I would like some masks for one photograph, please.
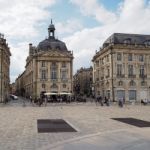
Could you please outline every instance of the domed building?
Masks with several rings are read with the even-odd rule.
[[[20,85],[18,83],[18,90],[22,96],[25,96],[40,97],[40,94],[44,92],[49,93],[72,93],[73,71],[73,53],[67,49],[67,47],[65,43],[55,38],[55,27],[52,22],[52,20],[51,19],[51,23],[48,28],[48,38],[40,42],[36,47],[31,44],[29,44],[29,56],[27,57],[25,69],[24,73],[15,81],[19,81]]]

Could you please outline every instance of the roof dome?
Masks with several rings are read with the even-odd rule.
[[[54,38],[48,38],[50,39],[46,39],[40,42],[38,46],[38,49],[42,51],[52,50],[56,50],[67,51],[67,48],[65,43],[61,41]]]
[[[51,19],[51,23],[48,28],[48,35],[49,35],[48,39],[46,39],[40,42],[37,48],[38,48],[39,51],[55,50],[67,51],[67,48],[65,43],[57,39],[55,39],[55,27],[52,22],[52,21]]]

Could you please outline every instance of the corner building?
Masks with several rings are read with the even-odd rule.
[[[142,99],[150,99],[150,35],[128,34],[119,33],[115,33],[109,37],[104,43],[101,49],[97,52],[93,58],[93,66],[94,64],[93,75],[94,87],[95,95],[99,95],[110,97],[111,100],[117,100],[120,98],[124,98],[126,101],[130,101],[135,100],[139,101]]]
[[[24,91],[24,95],[27,97],[31,95],[33,97],[39,97],[41,92],[46,92],[59,93],[63,92],[68,93],[72,93],[73,84],[72,86],[73,78],[73,53],[67,49],[66,44],[63,42],[55,38],[55,27],[51,20],[51,23],[48,28],[48,38],[40,42],[37,47],[36,47],[31,44],[29,44],[29,55],[27,58],[26,62],[25,71],[21,77],[24,81],[23,82],[23,89],[20,91]]]
[[[9,96],[9,92],[10,88],[9,83],[10,85],[10,76],[9,78],[10,72],[10,57],[11,55],[10,50],[7,43],[6,44],[6,39],[5,39],[3,34],[0,33],[0,102],[6,102],[4,101],[8,100]]]

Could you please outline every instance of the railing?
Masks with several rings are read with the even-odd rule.
[[[130,78],[136,78],[136,75],[130,74],[127,76]]]
[[[107,75],[106,78],[109,78],[111,76]]]
[[[123,74],[117,74],[117,77],[120,78],[124,78],[126,76]]]
[[[141,74],[140,73],[139,78],[147,78],[147,75]]]

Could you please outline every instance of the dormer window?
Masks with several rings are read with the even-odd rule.
[[[60,46],[56,46],[56,49],[59,50],[60,50]]]
[[[148,40],[144,42],[145,46],[150,46],[150,40]]]
[[[131,44],[131,39],[129,37],[128,39],[126,39],[122,42],[126,45]]]

